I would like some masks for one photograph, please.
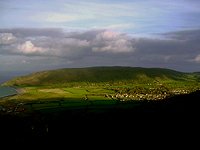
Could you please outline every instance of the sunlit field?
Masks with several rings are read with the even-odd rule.
[[[24,113],[33,111],[37,110],[46,111],[57,111],[65,109],[91,108],[101,108],[114,107],[117,105],[121,104],[122,108],[125,103],[133,104],[131,106],[137,105],[141,102],[146,101],[160,101],[164,99],[169,98],[176,95],[187,94],[199,90],[199,83],[192,81],[188,82],[184,81],[163,81],[158,82],[140,83],[117,83],[112,84],[106,83],[93,84],[85,83],[72,83],[67,86],[62,84],[58,85],[55,84],[50,86],[29,86],[15,87],[21,92],[17,95],[4,98],[1,98],[0,105],[7,107],[10,113]]]

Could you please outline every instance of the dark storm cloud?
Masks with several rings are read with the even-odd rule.
[[[140,56],[149,60],[155,60],[163,57],[163,61],[167,61],[170,63],[171,61],[182,62],[186,61],[190,61],[200,54],[200,31],[199,29],[197,30],[190,30],[175,32],[166,33],[161,36],[163,37],[159,39],[141,38],[137,40],[136,47],[137,53],[134,55],[140,55]]]
[[[200,29],[195,29],[197,30],[188,30],[173,32],[171,32],[163,34],[164,35],[167,37],[178,40],[184,40],[182,41],[188,40],[186,41],[200,40]]]
[[[137,43],[136,44],[137,54],[150,56],[151,55],[173,56],[177,56],[178,57],[182,55],[185,55],[189,57],[194,56],[199,53],[200,46],[198,45],[199,41],[183,41],[175,39],[167,39],[163,40],[159,39],[139,39]]]

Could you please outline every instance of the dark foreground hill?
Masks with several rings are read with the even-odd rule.
[[[199,76],[198,74],[194,74],[184,73],[168,69],[158,68],[154,68],[124,67],[93,67],[89,68],[81,68],[63,69],[44,71],[35,73],[25,76],[16,78],[4,84],[7,85],[23,85],[27,86],[34,85],[42,85],[61,84],[73,82],[91,82],[95,83],[108,82],[115,82],[122,81],[139,82],[153,80],[194,80],[192,79],[196,80]]]
[[[186,133],[188,127],[190,127],[190,131],[197,126],[198,119],[198,115],[200,112],[199,106],[200,102],[200,91],[197,91],[190,94],[184,95],[180,95],[161,101],[142,101],[140,105],[127,108],[121,107],[120,104],[113,108],[105,111],[93,112],[92,110],[86,109],[68,110],[46,114],[39,112],[35,112],[27,116],[9,115],[1,115],[0,118],[1,122],[0,127],[1,137],[4,140],[11,142],[31,144],[38,143],[44,144],[56,143],[62,143],[71,140],[86,140],[85,137],[89,140],[105,135],[104,140],[110,140],[109,137],[122,138],[121,134],[126,137],[126,134],[137,136],[145,135],[151,137],[149,134],[155,134],[155,131],[160,131],[162,136],[172,132],[171,129],[176,131],[172,133],[182,132]]]

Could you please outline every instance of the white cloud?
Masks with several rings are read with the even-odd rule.
[[[196,56],[194,60],[195,62],[200,63],[200,54]]]
[[[0,33],[0,44],[13,44],[11,43],[15,42],[16,38],[12,33]]]
[[[40,47],[36,47],[31,41],[26,41],[26,42],[20,45],[17,46],[19,47],[17,47],[19,51],[25,54],[41,53],[42,53],[46,50],[45,49]]]
[[[170,39],[148,38],[140,38],[117,32],[106,30],[93,30],[72,32],[68,32],[52,29],[37,29],[1,29],[0,33],[12,33],[10,34],[1,34],[1,40],[4,41],[0,46],[0,65],[5,68],[9,68],[13,67],[15,69],[21,66],[22,70],[25,65],[29,68],[39,68],[43,65],[44,67],[48,66],[49,68],[56,67],[65,67],[99,65],[128,65],[154,67],[166,67],[179,68],[191,70],[195,68],[199,70],[200,59],[199,48],[200,50],[199,40],[200,30],[193,30],[169,33],[172,35],[177,35]],[[183,41],[178,37],[181,37],[186,40]],[[4,44],[6,43],[12,43],[10,44]]]
[[[117,33],[115,32],[109,31],[105,31],[96,35],[96,38],[92,41],[94,45],[93,44],[92,50],[95,52],[109,52],[116,53],[129,52],[134,51],[134,49],[130,40],[126,35]]]
[[[121,35],[119,33],[110,31],[105,31],[103,32],[102,32],[98,34],[97,33],[96,40],[112,40],[116,39]]]
[[[49,36],[34,36],[32,37],[28,35],[24,37],[15,37],[11,34],[5,34],[4,39],[4,43],[12,40],[16,38],[15,42],[9,45],[3,45],[1,53],[4,54],[12,54],[34,56],[56,57],[73,58],[79,58],[83,56],[91,55],[91,53],[95,53],[96,56],[98,52],[115,53],[126,53],[134,51],[132,39],[125,34],[123,34],[116,32],[105,30],[92,30],[94,31],[85,32],[69,33],[65,33],[65,36],[59,36],[55,37]]]

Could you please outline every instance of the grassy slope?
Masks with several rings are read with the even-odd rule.
[[[21,77],[19,77],[5,83],[4,85],[17,85],[21,86],[40,85],[44,85],[61,84],[75,82],[91,82],[95,83],[108,82],[117,82],[121,81],[136,82],[140,82],[154,80],[180,80],[184,81],[185,80],[194,80],[197,78],[192,74],[188,74],[167,69],[155,68],[142,68],[120,67],[93,67],[91,68],[83,68],[63,69],[55,70],[39,72],[29,75]]]

